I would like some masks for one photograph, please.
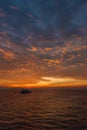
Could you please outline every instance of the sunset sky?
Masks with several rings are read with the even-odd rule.
[[[7,87],[49,87],[54,86],[59,87],[66,86],[87,86],[87,0],[0,0],[0,86]]]

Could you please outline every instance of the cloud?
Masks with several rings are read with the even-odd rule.
[[[46,0],[48,1],[40,0],[24,0],[26,1],[20,0],[4,0],[0,1],[0,35],[0,71],[1,75],[0,77],[5,77],[6,73],[9,78],[13,77],[14,81],[16,76],[20,79],[24,77],[28,77],[30,82],[31,78],[35,79],[33,80],[38,79],[38,80],[42,77],[46,77],[51,75],[54,77],[59,77],[57,76],[63,77],[80,78],[87,78],[86,72],[87,56],[87,21],[86,17],[87,7],[87,1],[85,0],[72,0],[74,1],[66,0],[68,1],[62,0]]]
[[[71,85],[82,85],[84,82],[84,84],[87,83],[86,80],[80,80],[72,78],[68,78],[67,76],[67,78],[63,77],[62,78],[60,77],[56,78],[58,77],[42,77],[42,80],[38,82],[38,85],[45,86],[43,85],[49,86],[53,86],[51,85],[56,86],[63,86],[61,87],[66,86],[67,83],[67,87],[69,85],[73,86]]]
[[[8,59],[14,59],[15,58],[15,54],[14,53],[7,50],[0,49],[0,53],[1,53],[3,58]]]

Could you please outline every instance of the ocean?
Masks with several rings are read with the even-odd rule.
[[[68,89],[48,88],[43,88],[41,89],[31,89],[32,93],[26,94],[21,94],[19,89],[0,89],[0,130],[87,130],[87,90],[79,89]]]

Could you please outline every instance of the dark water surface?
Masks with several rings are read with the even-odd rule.
[[[32,89],[32,93],[28,94],[20,94],[20,91],[16,89],[14,90],[0,90],[0,130],[87,130],[87,90],[71,90],[65,89],[67,90],[61,89],[63,90],[58,89],[54,89],[50,88],[52,89]]]

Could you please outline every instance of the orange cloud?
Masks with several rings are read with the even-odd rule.
[[[42,80],[38,82],[38,85],[45,86],[43,85],[52,86],[58,86],[56,87],[61,86],[67,86],[65,87],[70,86],[72,86],[75,85],[73,86],[77,85],[75,86],[82,85],[87,85],[87,80],[85,79],[83,80],[79,79],[81,80],[78,79],[66,77],[62,77],[61,79],[61,77],[57,78],[58,77],[54,78],[56,77],[42,77]]]
[[[2,54],[5,59],[13,59],[15,56],[16,55],[12,52],[2,49],[0,49],[0,53]]]

